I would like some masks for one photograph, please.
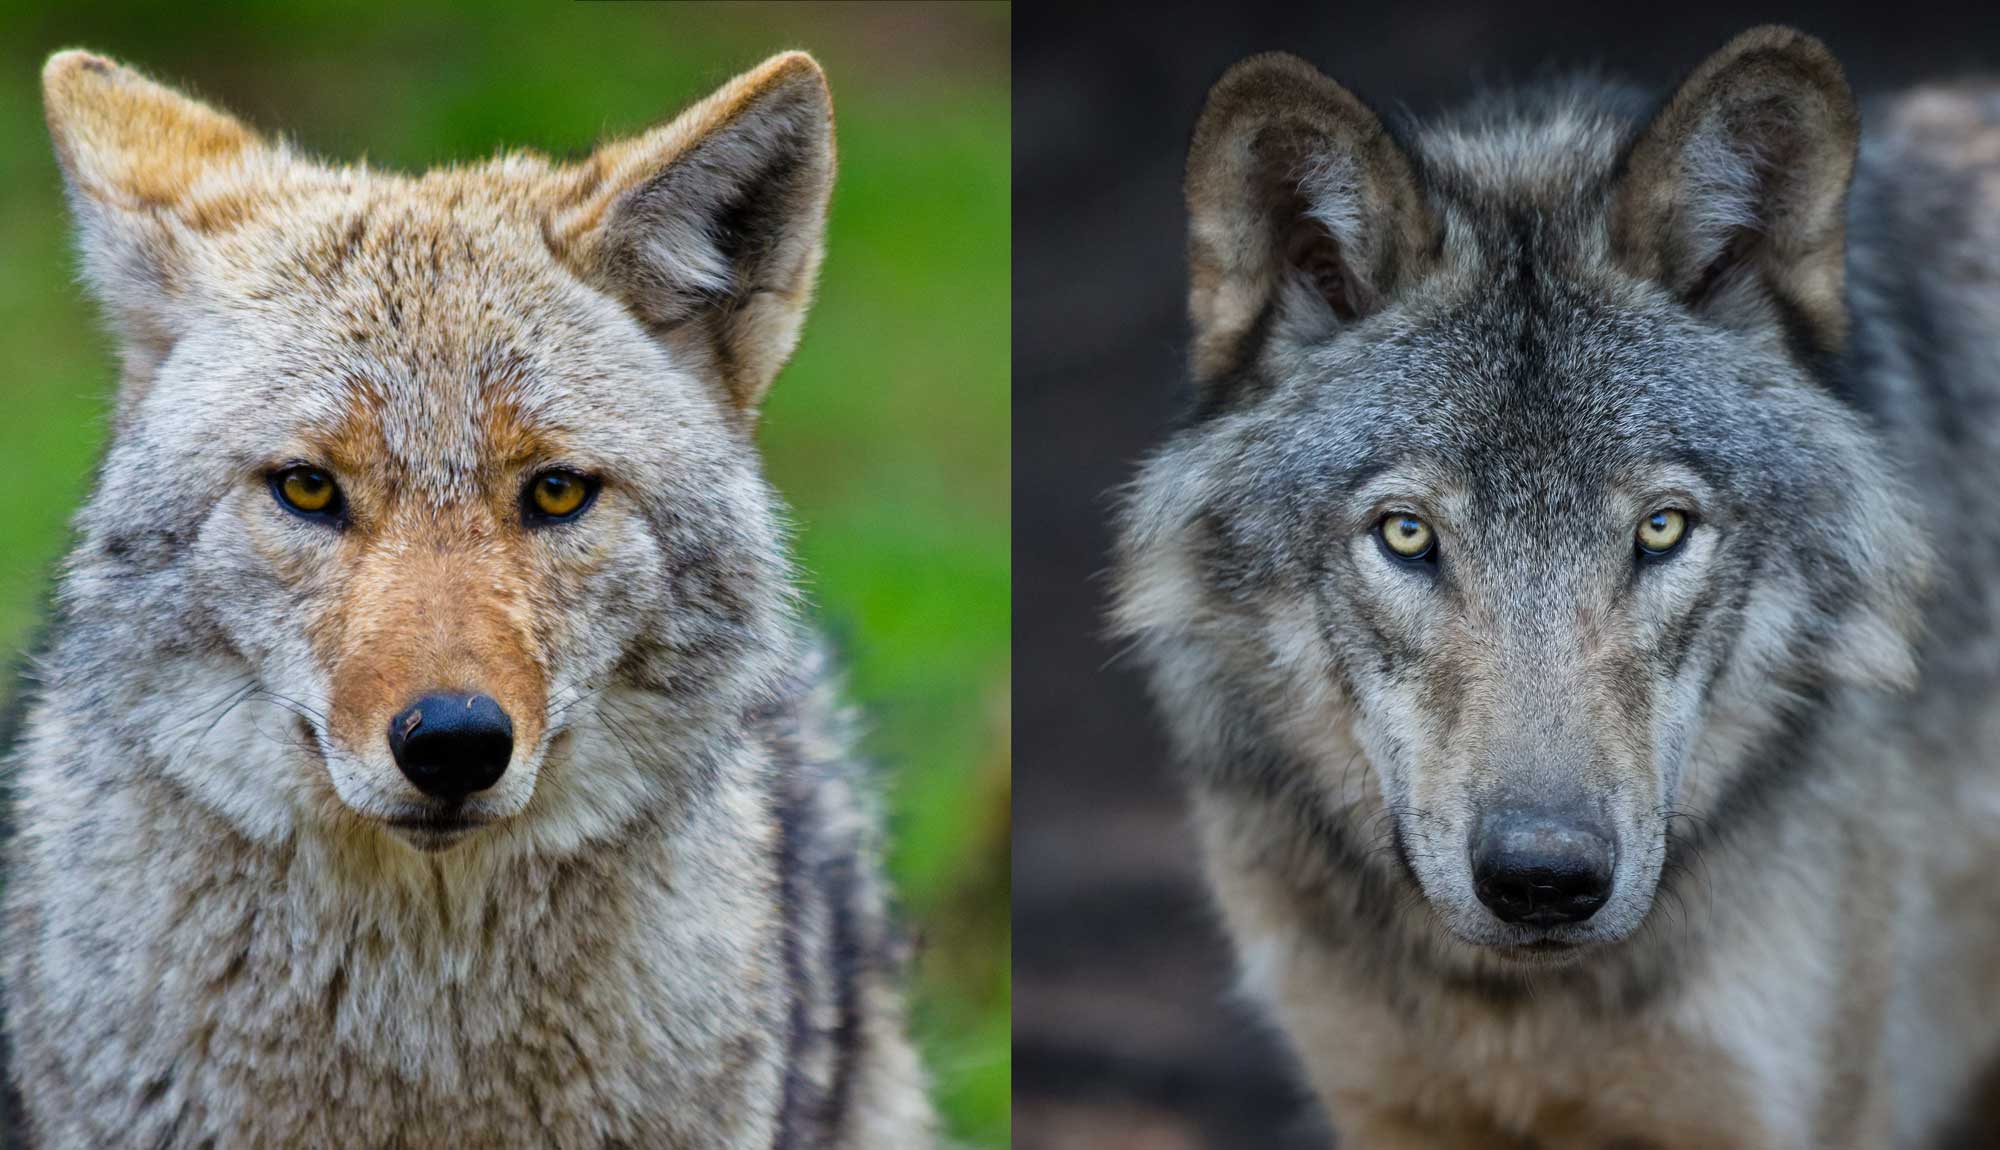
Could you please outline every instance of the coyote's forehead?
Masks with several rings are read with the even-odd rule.
[[[412,180],[361,173],[328,176],[266,193],[280,208],[211,235],[201,277],[213,299],[214,330],[186,344],[188,357],[218,361],[163,373],[161,387],[228,388],[205,422],[349,473],[367,475],[393,490],[460,498],[530,462],[573,462],[577,452],[610,453],[629,465],[677,440],[673,426],[709,426],[718,418],[708,392],[617,305],[577,280],[549,251],[534,213],[544,207],[518,197],[518,179],[475,169]]]

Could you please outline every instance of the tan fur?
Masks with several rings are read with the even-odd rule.
[[[192,101],[104,58],[79,50],[54,54],[45,66],[43,80],[48,121],[61,160],[86,194],[133,208],[183,204],[203,181],[260,146],[254,135],[235,120]]]
[[[79,224],[84,270],[118,332],[125,365],[115,430],[63,581],[64,614],[19,754],[0,964],[14,1077],[34,1147],[404,1147],[856,1150],[930,1145],[933,1125],[917,1055],[905,1032],[898,946],[880,873],[879,816],[857,772],[830,674],[799,617],[780,509],[748,435],[755,408],[797,340],[818,265],[833,159],[830,98],[818,65],[801,52],[775,56],[665,125],[565,166],[526,152],[413,175],[318,162],[101,57],[66,51],[45,69],[48,116]],[[489,694],[511,718],[512,754],[498,782],[455,805],[433,803],[395,765],[389,717],[438,690]],[[556,527],[523,519],[522,496],[536,473],[560,466],[602,481],[590,510]],[[349,507],[340,524],[302,520],[272,498],[270,476],[303,463],[333,475]],[[440,809],[469,825],[438,836],[402,824]]]

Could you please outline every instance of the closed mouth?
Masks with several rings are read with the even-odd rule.
[[[444,850],[455,844],[474,831],[490,824],[491,819],[454,810],[405,814],[383,819],[384,823],[417,849],[432,852]]]
[[[1535,938],[1526,941],[1496,945],[1488,948],[1501,959],[1527,967],[1546,967],[1561,966],[1581,960],[1593,949],[1593,943],[1586,941],[1576,941],[1554,938]]]

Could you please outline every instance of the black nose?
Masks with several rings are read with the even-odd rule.
[[[1587,921],[1607,900],[1613,878],[1614,852],[1609,836],[1598,826],[1574,816],[1536,810],[1499,812],[1482,820],[1470,852],[1476,896],[1503,922],[1549,926]]]
[[[388,734],[391,751],[402,773],[421,791],[436,798],[457,800],[493,786],[507,769],[513,743],[511,720],[497,702],[487,695],[439,694],[426,695],[392,718]]]

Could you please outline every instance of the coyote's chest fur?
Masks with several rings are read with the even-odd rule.
[[[72,1017],[31,1005],[14,1020],[24,1034],[86,1025],[101,1032],[96,1054],[37,1101],[70,1115],[51,1145],[389,1146],[393,1145],[737,1147],[772,1143],[788,1041],[776,915],[746,895],[737,906],[705,905],[698,872],[715,865],[756,873],[764,844],[748,839],[706,858],[682,858],[655,825],[615,850],[564,862],[470,858],[400,860],[305,836],[275,849],[239,840],[213,819],[165,810],[140,829],[127,893],[139,919],[113,925],[93,945],[140,937],[121,976],[95,988]]]

